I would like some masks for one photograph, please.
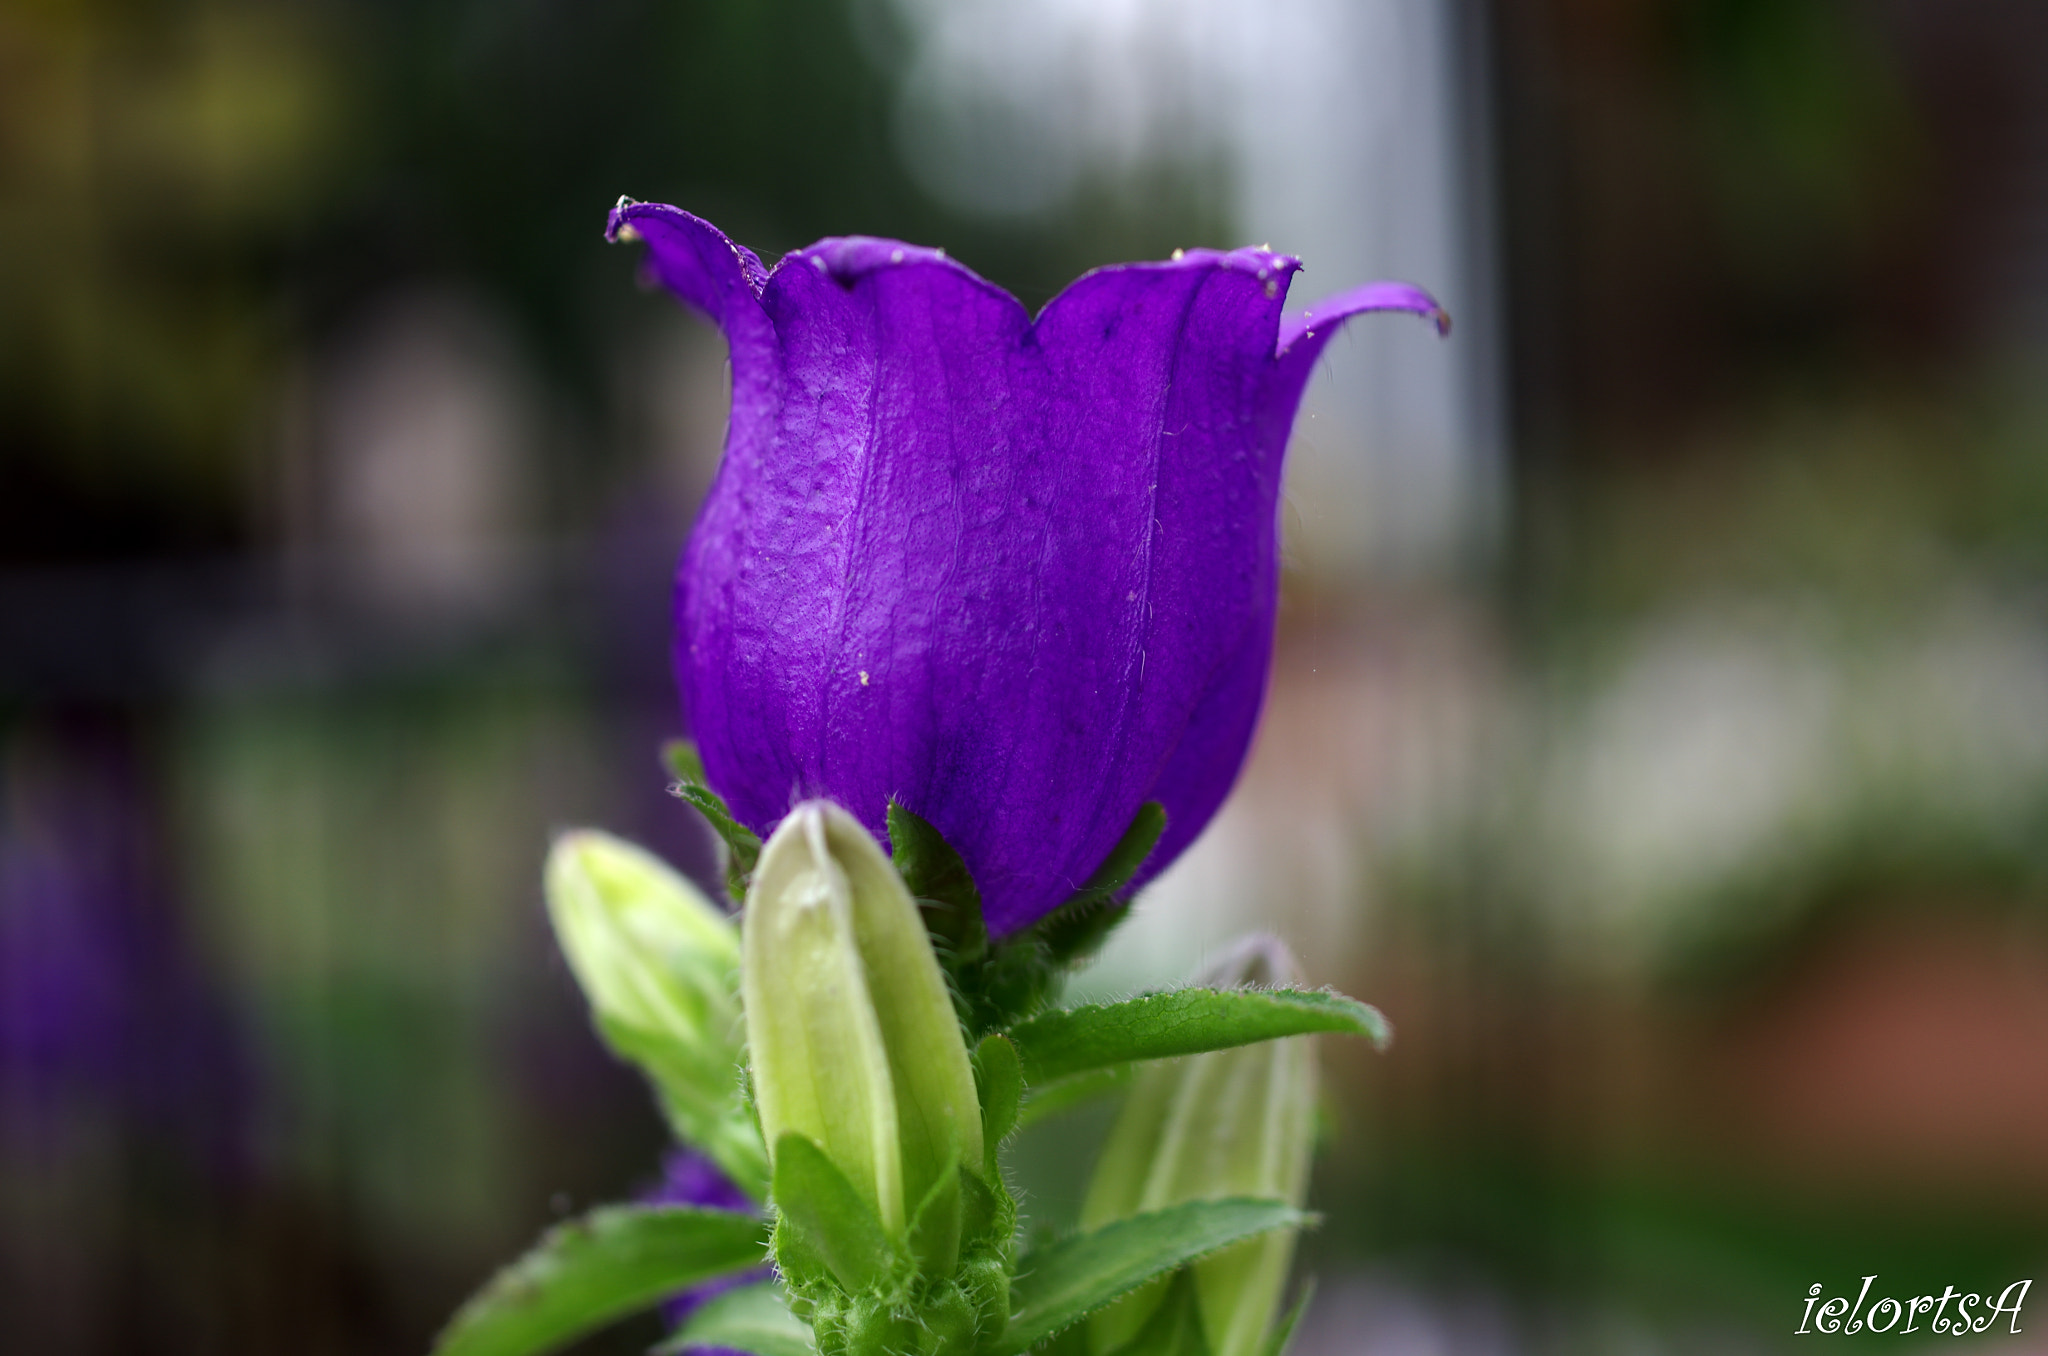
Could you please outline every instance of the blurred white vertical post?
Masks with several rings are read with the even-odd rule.
[[[1452,343],[1431,343],[1392,317],[1356,319],[1329,349],[1305,401],[1291,455],[1288,529],[1295,560],[1317,576],[1355,587],[1368,576],[1436,574],[1484,550],[1491,535],[1501,473],[1500,388],[1484,86],[1476,53],[1478,4],[1463,0],[1266,0],[1256,48],[1241,51],[1242,105],[1238,129],[1239,218],[1250,237],[1302,257],[1307,267],[1291,299],[1302,303],[1373,278],[1393,277],[1424,285],[1446,305],[1456,321]]]
[[[1458,321],[1451,344],[1426,340],[1412,321],[1356,320],[1328,351],[1296,430],[1289,544],[1298,565],[1341,588],[1388,574],[1428,576],[1459,565],[1489,540],[1500,478],[1498,353],[1480,0],[895,0],[912,33],[912,56],[903,76],[895,125],[906,166],[928,192],[964,212],[1023,219],[1058,210],[1084,182],[1115,182],[1146,161],[1226,162],[1236,188],[1237,240],[1185,244],[1267,243],[1306,262],[1292,300],[1300,304],[1374,278],[1399,277],[1432,289]]]
[[[1228,165],[1236,198],[1237,239],[1183,244],[1267,243],[1306,262],[1289,302],[1297,306],[1375,278],[1401,278],[1430,288],[1456,319],[1449,343],[1409,316],[1358,317],[1326,351],[1294,431],[1284,525],[1290,562],[1316,583],[1319,598],[1361,597],[1390,583],[1416,593],[1450,585],[1490,547],[1501,498],[1501,368],[1481,0],[894,0],[913,34],[896,116],[904,164],[927,191],[961,211],[1022,219],[1058,210],[1084,183],[1116,183],[1148,160]],[[1202,952],[1254,923],[1279,929],[1317,966],[1341,964],[1358,927],[1358,898],[1372,844],[1412,832],[1457,781],[1475,693],[1469,659],[1439,637],[1389,674],[1334,638],[1336,651],[1305,671],[1279,665],[1265,731],[1237,794],[1193,850],[1157,883],[1087,983],[1110,990],[1189,968]]]

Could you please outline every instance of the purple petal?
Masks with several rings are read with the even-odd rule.
[[[1290,423],[1316,360],[1347,319],[1359,314],[1381,311],[1404,311],[1428,318],[1436,325],[1440,336],[1449,336],[1451,316],[1430,294],[1415,285],[1394,281],[1377,281],[1326,297],[1309,307],[1291,310],[1282,320],[1277,347],[1277,364],[1283,376],[1274,395],[1286,405],[1285,417]]]
[[[1270,612],[1261,644],[1244,647],[1222,668],[1192,718],[1154,794],[1168,812],[1167,830],[1131,888],[1136,889],[1155,878],[1195,839],[1220,807],[1243,765],[1263,701],[1271,654]],[[1331,296],[1282,318],[1274,366],[1261,409],[1261,418],[1276,426],[1284,445],[1316,358],[1346,320],[1357,314],[1391,310],[1407,311],[1433,320],[1441,336],[1449,334],[1450,316],[1428,293],[1408,283],[1374,282]],[[1273,567],[1268,588],[1277,592],[1277,552],[1263,558]]]
[[[1154,872],[1198,834],[1237,775],[1263,695],[1277,595],[1277,501],[1286,435],[1321,334],[1281,344],[1281,308],[1296,261],[1264,251],[1190,251],[1170,262],[1104,268],[1079,279],[1032,321],[1012,297],[935,251],[869,238],[827,240],[782,259],[757,294],[771,337],[763,342],[730,279],[746,280],[744,263],[712,228],[679,212],[633,206],[614,216],[647,236],[658,275],[726,327],[733,349],[735,399],[727,455],[679,571],[677,670],[709,777],[740,819],[765,835],[798,798],[828,795],[880,835],[891,796],[931,821],[966,858],[998,935],[1028,924],[1064,900],[1099,865],[1145,799],[1162,800],[1170,816]],[[1398,304],[1370,297],[1350,310]]]

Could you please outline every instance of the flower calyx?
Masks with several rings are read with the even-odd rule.
[[[891,801],[887,819],[894,864],[919,905],[954,994],[963,1026],[973,1039],[1010,1026],[1044,1009],[1056,998],[1068,974],[1093,956],[1128,913],[1131,886],[1166,830],[1166,813],[1156,801],[1143,803],[1111,851],[1083,885],[1047,916],[1011,935],[992,939],[983,918],[981,897],[966,863],[934,826],[898,802]]]

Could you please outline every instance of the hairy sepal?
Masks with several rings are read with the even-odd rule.
[[[922,912],[970,1041],[1039,1013],[1056,998],[1068,974],[1095,954],[1114,927],[1128,915],[1129,885],[1149,857],[1165,829],[1166,813],[1155,801],[1143,804],[1103,862],[1076,893],[1033,925],[1000,939],[990,937],[983,919],[980,896],[967,865],[934,826],[893,800],[887,812],[893,862]]]
[[[672,778],[670,793],[688,803],[700,813],[721,843],[724,874],[730,899],[736,905],[742,905],[761,850],[760,838],[733,817],[724,799],[709,787],[700,755],[691,740],[672,740],[662,747],[662,762]]]

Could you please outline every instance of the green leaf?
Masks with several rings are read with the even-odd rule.
[[[435,1356],[526,1356],[551,1350],[578,1335],[656,1303],[678,1290],[764,1261],[767,1227],[761,1218],[748,1214],[673,1206],[611,1206],[554,1228],[522,1258],[500,1272],[457,1313],[434,1346]]]
[[[887,825],[892,862],[920,908],[944,968],[950,970],[979,960],[986,954],[989,941],[983,919],[979,893],[966,863],[932,824],[892,799],[887,806]]]
[[[1005,1332],[999,1356],[1014,1356],[1155,1278],[1224,1247],[1279,1229],[1306,1227],[1314,1218],[1280,1201],[1234,1198],[1189,1202],[1160,1211],[1133,1216],[1030,1252],[1020,1263],[1014,1295],[1019,1310]]]
[[[1285,1356],[1297,1326],[1311,1303],[1316,1288],[1312,1275],[1305,1281],[1295,1302],[1288,1310],[1267,1340],[1261,1356]],[[771,1356],[768,1352],[760,1356]]]
[[[1289,1036],[1325,1032],[1366,1036],[1384,1049],[1392,1030],[1377,1009],[1339,994],[1286,989],[1229,991],[1189,987],[1121,1002],[1050,1012],[1024,1022],[1007,1033],[1017,1048],[1028,1084],[1035,1085],[1129,1061],[1183,1056]]]
[[[1025,1128],[1090,1102],[1125,1091],[1130,1087],[1137,1073],[1137,1066],[1130,1064],[1116,1064],[1058,1080],[1031,1090],[1023,1101],[1018,1114],[1018,1127]]]
[[[1032,1356],[1095,1356],[1088,1328],[1085,1324],[1076,1324],[1065,1329],[1034,1347]]]
[[[747,885],[757,864],[761,844],[757,835],[734,818],[723,799],[707,785],[702,761],[694,744],[684,739],[666,742],[662,750],[663,763],[674,779],[670,792],[691,804],[702,814],[724,845],[727,889],[735,905],[744,901]]]
[[[1024,1086],[1021,1066],[1015,1046],[1001,1034],[992,1034],[981,1040],[974,1053],[973,1063],[982,1115],[986,1162],[985,1169],[992,1180],[997,1177],[996,1150],[1000,1143],[1016,1127]]]
[[[801,1134],[789,1131],[777,1140],[774,1156],[774,1202],[785,1222],[793,1222],[846,1290],[858,1292],[880,1282],[892,1270],[898,1255],[878,1217],[849,1180],[815,1143]]]
[[[1203,1328],[1199,1298],[1193,1273],[1184,1269],[1174,1275],[1165,1296],[1131,1340],[1115,1350],[1114,1356],[1210,1356],[1211,1350]]]
[[[1052,960],[1064,966],[1092,955],[1129,912],[1123,892],[1152,852],[1165,829],[1168,817],[1159,802],[1144,802],[1110,853],[1081,889],[1037,926]]]
[[[674,1356],[685,1351],[706,1348],[736,1349],[759,1356],[817,1356],[811,1329],[790,1312],[777,1286],[766,1283],[735,1289],[704,1304],[669,1339],[654,1349],[655,1356]]]

